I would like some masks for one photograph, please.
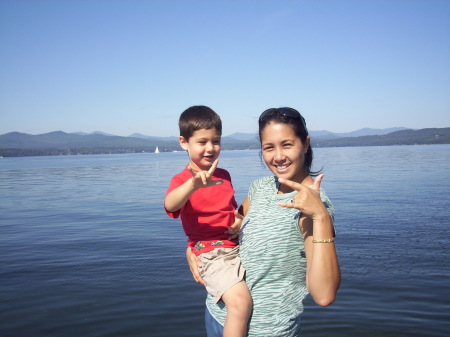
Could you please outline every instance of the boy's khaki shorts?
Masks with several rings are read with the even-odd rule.
[[[219,302],[225,291],[244,279],[245,270],[242,266],[239,254],[239,246],[231,248],[218,248],[208,252],[198,255],[202,263],[203,267],[199,269],[201,275],[207,284],[206,289],[214,298],[216,303]]]

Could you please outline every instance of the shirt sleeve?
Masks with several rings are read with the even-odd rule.
[[[172,179],[166,192],[166,196],[173,190],[178,187],[182,185],[185,182],[178,176],[174,176]],[[180,214],[181,209],[174,212],[169,212],[166,208],[165,210],[166,212],[169,217],[173,218],[177,218],[181,215]]]
[[[250,186],[249,188],[248,195],[248,200],[250,204],[251,202],[256,188],[255,185],[256,185],[256,181],[253,181]]]

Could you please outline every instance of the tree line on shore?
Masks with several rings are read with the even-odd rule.
[[[152,139],[140,139],[131,137],[107,136],[102,135],[78,136],[61,132],[55,132],[41,137],[15,133],[0,135],[0,157],[7,157],[74,155],[111,154],[134,153],[148,153],[155,152],[156,147],[162,152],[182,151],[176,140],[164,141]],[[417,130],[402,130],[383,135],[377,135],[353,137],[341,137],[329,139],[318,137],[312,137],[311,143],[314,148],[327,147],[385,146],[396,145],[450,144],[450,128],[428,128]],[[225,136],[222,145],[222,150],[234,150],[259,149],[259,144],[256,138],[249,140],[236,140]]]

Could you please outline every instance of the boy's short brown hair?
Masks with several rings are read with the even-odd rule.
[[[179,121],[180,136],[184,137],[186,141],[192,136],[195,131],[202,129],[211,129],[215,128],[221,136],[222,132],[222,124],[219,115],[210,108],[202,105],[190,107],[183,112],[180,116]]]

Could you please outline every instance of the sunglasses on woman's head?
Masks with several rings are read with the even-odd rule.
[[[277,113],[278,113],[283,116],[289,117],[295,119],[299,119],[301,122],[304,128],[306,129],[306,124],[304,119],[298,111],[292,108],[284,107],[282,108],[271,108],[266,110],[260,115],[259,120],[260,121],[273,115]]]

